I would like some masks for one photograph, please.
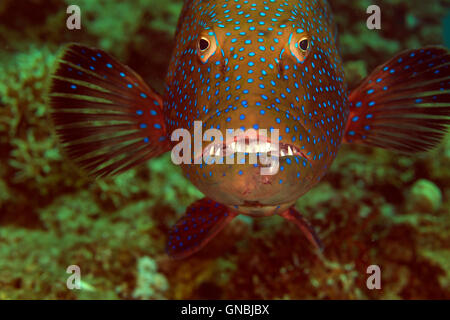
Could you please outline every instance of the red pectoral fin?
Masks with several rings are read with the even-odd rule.
[[[318,236],[312,227],[304,217],[294,208],[290,208],[289,210],[280,215],[289,221],[294,223],[303,233],[312,245],[316,248],[321,252],[323,251],[323,246]]]
[[[144,81],[132,70],[104,52],[76,44],[71,44],[65,48],[52,79],[50,94],[51,114],[58,133],[69,156],[90,173],[95,176],[103,176],[118,173],[169,150],[161,97],[146,85]]]
[[[169,241],[167,247],[168,254],[173,258],[179,259],[187,257],[193,254],[201,249],[231,221],[237,214],[231,211],[225,206],[206,198],[205,198],[194,203],[188,208],[186,213],[175,225],[171,230],[169,234]]]
[[[430,47],[421,49],[407,51],[397,56],[378,68],[356,89],[350,94],[350,114],[344,139],[348,143],[359,143],[407,153],[414,153],[428,150],[438,144],[445,133],[450,122],[450,60],[450,55],[447,49],[436,47]]]

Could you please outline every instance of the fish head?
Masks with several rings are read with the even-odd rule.
[[[202,158],[214,158],[199,164],[185,164],[183,168],[188,178],[203,192],[216,201],[233,207],[240,212],[251,215],[269,215],[286,209],[320,180],[335,157],[340,144],[348,115],[347,98],[342,65],[335,41],[335,32],[328,6],[322,1],[244,1],[192,1],[185,7],[183,19],[177,34],[177,44],[168,75],[166,98],[167,120],[170,129],[187,128],[194,134],[194,121],[201,122],[202,131],[213,129],[221,133],[222,137],[203,145]],[[278,151],[271,165],[249,162],[249,156],[268,151]],[[226,162],[227,154],[235,159],[234,165]],[[251,141],[263,141],[263,145],[252,146]],[[262,169],[268,167],[274,171],[263,174]],[[244,155],[245,160],[239,159],[239,152]],[[230,133],[234,134],[234,138],[228,139]]]

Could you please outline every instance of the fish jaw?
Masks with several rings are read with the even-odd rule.
[[[277,207],[291,204],[310,189],[316,182],[321,173],[321,166],[315,166],[312,155],[320,153],[313,144],[304,143],[309,137],[320,133],[318,129],[306,130],[292,113],[289,119],[279,113],[268,111],[262,115],[256,104],[241,109],[237,112],[227,112],[207,118],[202,126],[220,131],[222,139],[215,137],[213,142],[203,142],[201,159],[195,158],[195,164],[183,166],[186,176],[208,197],[218,202],[232,207],[236,207],[248,214],[259,212],[263,214],[274,214]],[[293,128],[288,133],[286,128]],[[229,134],[231,129],[234,134]],[[233,118],[229,122],[228,117]],[[276,135],[274,130],[279,131]]]
[[[257,216],[265,216],[275,214],[280,210],[285,210],[295,202],[299,197],[310,189],[311,185],[311,180],[305,177],[299,177],[291,175],[285,170],[272,175],[261,175],[261,165],[256,166],[249,164],[236,164],[232,165],[222,164],[207,164],[203,163],[202,165],[183,165],[183,170],[192,183],[201,191],[210,198],[225,205],[234,210],[242,214]],[[294,158],[291,156],[280,159],[280,166],[286,166],[286,160]],[[303,164],[299,161],[301,167],[303,168]],[[291,163],[296,160],[291,160]]]
[[[262,205],[257,202],[251,203],[253,202],[248,202],[243,205],[239,206],[229,206],[230,210],[234,210],[244,215],[256,218],[263,217],[274,216],[272,215],[280,214],[284,212],[294,205],[296,201],[292,201],[278,205]]]
[[[251,215],[266,215],[275,214],[278,210],[285,209],[294,203],[296,199],[308,191],[312,186],[314,182],[310,174],[313,169],[310,161],[290,145],[280,144],[280,157],[274,157],[278,167],[262,164],[260,158],[256,157],[258,163],[250,164],[252,153],[242,152],[236,152],[232,154],[235,160],[233,164],[226,164],[230,157],[220,157],[221,147],[225,149],[224,156],[228,148],[222,144],[213,144],[205,147],[203,153],[207,155],[202,164],[187,164],[182,166],[186,175],[204,194],[218,202],[222,203],[241,213]],[[268,170],[269,174],[262,174],[263,167]],[[238,163],[238,159],[243,159],[245,163]],[[215,157],[210,156],[211,151],[215,153]],[[217,161],[217,153],[222,162]],[[238,141],[231,143],[238,145]],[[298,174],[291,173],[298,172]]]
[[[297,145],[286,143],[281,143],[278,141],[273,141],[266,135],[253,131],[247,131],[224,141],[214,142],[206,145],[203,149],[201,155],[202,159],[217,158],[227,158],[234,155],[244,154],[250,156],[272,156],[278,158],[282,158],[292,156],[296,156],[301,157],[308,161],[310,160],[303,149],[302,151]],[[194,159],[198,162],[200,155]]]

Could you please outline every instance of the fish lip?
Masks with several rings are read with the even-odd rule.
[[[272,142],[270,138],[265,135],[261,135],[257,132],[256,135],[249,135],[244,133],[234,137],[233,141],[227,142],[217,142],[211,143],[204,147],[201,154],[194,159],[198,161],[200,157],[206,158],[211,157],[222,157],[237,153],[243,153],[250,154],[241,148],[244,147],[256,142],[258,145],[265,142],[271,145],[269,152],[266,147],[265,151],[250,152],[253,153],[271,155],[280,158],[292,156],[299,156],[308,161],[311,159],[298,147],[292,144],[278,142],[278,148],[274,150],[272,147]],[[233,152],[228,154],[226,150],[232,150]],[[239,150],[238,149],[238,144],[241,144]],[[220,154],[216,154],[218,149]],[[274,154],[277,150],[279,154]],[[211,151],[212,147],[215,150]]]
[[[301,149],[297,146],[292,144],[286,143],[279,143],[279,150],[283,150],[283,151],[287,150],[290,146],[293,151],[293,156],[300,156],[305,160],[309,162],[311,161],[310,157],[307,155],[307,151]],[[223,146],[226,148],[227,144],[219,142],[217,143],[214,142],[209,144],[202,149],[202,153],[198,156],[194,156],[194,163],[198,163],[199,160],[203,159],[210,156],[210,147],[212,146],[216,147],[217,146]],[[306,133],[307,131],[302,123],[297,123]],[[271,143],[270,138],[265,135],[261,135],[262,137],[265,136],[266,142]],[[214,118],[214,115],[208,117],[205,121],[205,123]],[[234,138],[240,137],[241,138],[247,136],[245,132],[244,133]],[[256,134],[259,138],[260,134],[260,130],[256,130]],[[223,157],[227,155],[221,153],[218,157]],[[222,113],[226,108],[218,110]]]

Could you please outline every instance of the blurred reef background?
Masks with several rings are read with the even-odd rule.
[[[407,157],[380,150],[345,145],[324,181],[297,202],[297,207],[313,224],[324,242],[326,261],[319,260],[301,233],[294,227],[275,217],[261,220],[237,219],[199,253],[186,260],[172,261],[166,255],[164,249],[170,227],[192,202],[203,197],[181,174],[166,155],[117,177],[94,181],[87,179],[64,158],[49,124],[46,88],[59,48],[66,42],[79,42],[104,49],[138,72],[153,87],[161,91],[173,44],[173,38],[182,0],[72,0],[0,0],[0,299],[307,299],[324,298],[347,299],[450,299],[450,137],[431,153],[414,157]],[[374,68],[402,50],[428,45],[450,43],[450,0],[393,0],[332,0],[331,4],[340,29],[340,42],[347,75],[352,88]],[[82,30],[69,32],[66,27],[66,7],[71,4],[78,4],[82,11]],[[382,9],[382,31],[371,31],[366,28],[366,8],[377,3]],[[380,265],[382,272],[382,291],[366,289],[367,267],[373,264]],[[67,290],[68,265],[81,266],[82,290]]]

